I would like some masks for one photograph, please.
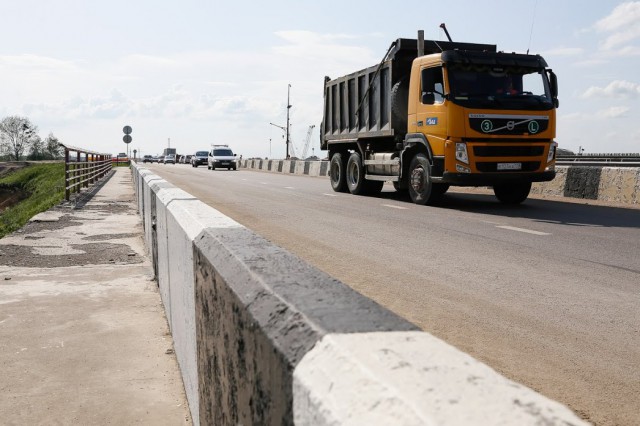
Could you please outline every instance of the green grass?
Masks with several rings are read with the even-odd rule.
[[[0,179],[0,186],[20,189],[28,194],[26,199],[0,213],[0,238],[24,226],[33,216],[58,204],[64,199],[64,163],[49,163],[48,164],[30,165]]]

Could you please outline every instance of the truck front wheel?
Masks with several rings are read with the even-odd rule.
[[[346,192],[347,188],[345,171],[346,167],[346,158],[344,158],[342,153],[335,153],[332,157],[330,162],[329,175],[332,188],[335,192]]]
[[[408,188],[410,197],[415,204],[424,205],[428,204],[431,201],[433,185],[431,181],[431,166],[426,155],[420,153],[415,155],[410,164],[408,180]]]
[[[531,190],[531,182],[526,182],[524,183],[515,183],[499,185],[495,185],[493,188],[495,196],[501,203],[513,205],[519,204],[526,200]]]

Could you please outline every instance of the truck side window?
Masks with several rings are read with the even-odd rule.
[[[423,104],[441,104],[444,100],[444,93],[443,80],[442,67],[435,67],[431,68],[422,69],[421,78],[421,83],[422,87],[421,92],[421,100]]]

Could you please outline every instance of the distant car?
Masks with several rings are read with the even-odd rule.
[[[176,158],[175,154],[169,154],[164,157],[164,164],[168,164],[170,163],[175,165],[176,163]]]
[[[158,163],[164,163],[164,161],[165,157],[163,156],[159,156],[158,159]]]
[[[191,164],[191,160],[193,156],[194,155],[186,155],[182,158],[184,159],[183,163],[186,164]]]
[[[191,163],[192,167],[198,167],[199,165],[203,165],[207,164],[208,158],[208,152],[206,151],[197,151],[191,158]]]
[[[143,163],[153,163],[154,160],[152,155],[144,155],[143,158]]]
[[[237,170],[236,156],[229,147],[228,145],[213,145],[211,151],[209,152],[207,165],[209,170],[214,170],[217,168],[226,168],[229,170]]]

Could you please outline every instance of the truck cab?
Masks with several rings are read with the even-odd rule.
[[[431,163],[431,179],[434,183],[446,185],[509,187],[521,198],[524,191],[528,194],[531,182],[552,180],[555,175],[555,112],[557,97],[555,77],[541,56],[496,52],[448,51],[416,58],[412,65],[408,101],[407,147],[411,153],[415,143],[425,144]]]

